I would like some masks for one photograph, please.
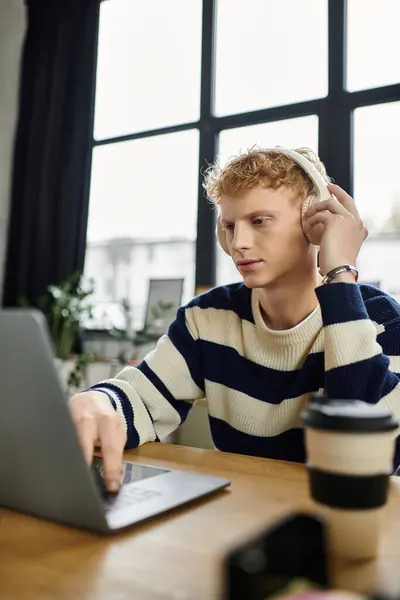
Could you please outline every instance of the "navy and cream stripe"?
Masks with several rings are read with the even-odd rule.
[[[274,331],[267,328],[262,316],[256,290],[251,290],[240,283],[218,287],[197,297],[180,309],[167,335],[160,339],[156,349],[149,353],[138,367],[126,367],[114,378],[93,387],[108,394],[115,408],[124,416],[127,426],[129,447],[164,438],[175,430],[186,418],[194,402],[202,397],[207,399],[211,430],[216,447],[220,450],[303,462],[305,454],[303,434],[300,424],[300,412],[307,404],[311,394],[323,388],[330,397],[356,399],[385,404],[400,420],[400,306],[395,300],[372,286],[343,283],[335,283],[316,288],[318,306],[308,318],[292,329],[285,331]],[[400,447],[395,459],[400,463]]]

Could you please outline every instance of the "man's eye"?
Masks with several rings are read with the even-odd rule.
[[[264,224],[267,220],[266,218],[256,218],[254,219],[253,220],[253,225],[259,226]]]
[[[223,229],[227,231],[233,232],[234,230],[234,224],[232,223],[227,223],[229,224],[224,224]]]

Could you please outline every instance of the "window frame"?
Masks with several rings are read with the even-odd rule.
[[[202,8],[200,117],[198,121],[144,131],[111,138],[97,140],[93,138],[92,149],[97,146],[182,131],[195,128],[199,129],[199,165],[195,275],[195,294],[200,293],[216,285],[216,272],[215,211],[205,198],[202,183],[202,174],[218,153],[218,136],[222,130],[317,114],[319,122],[319,154],[331,176],[349,193],[353,194],[353,111],[359,107],[386,103],[400,100],[400,83],[381,87],[350,92],[346,88],[347,42],[347,0],[328,0],[328,95],[323,98],[242,113],[218,117],[213,114],[214,96],[216,16],[217,0],[203,0]]]

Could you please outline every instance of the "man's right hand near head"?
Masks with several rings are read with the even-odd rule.
[[[93,453],[96,444],[100,445],[104,468],[104,476],[107,489],[111,492],[119,490],[123,470],[122,463],[123,453],[127,439],[126,427],[121,417],[114,409],[106,393],[96,391],[88,391],[73,395],[69,401],[69,409],[78,434],[79,439],[87,464],[92,465]]]

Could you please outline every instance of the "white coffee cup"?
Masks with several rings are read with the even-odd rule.
[[[355,400],[336,400],[320,397],[311,401],[307,410],[302,412],[302,419],[306,429],[306,446],[309,478],[311,494],[327,524],[328,541],[331,553],[336,556],[347,559],[362,560],[375,557],[378,551],[381,515],[388,498],[389,476],[393,470],[393,462],[398,423],[386,408]]]

